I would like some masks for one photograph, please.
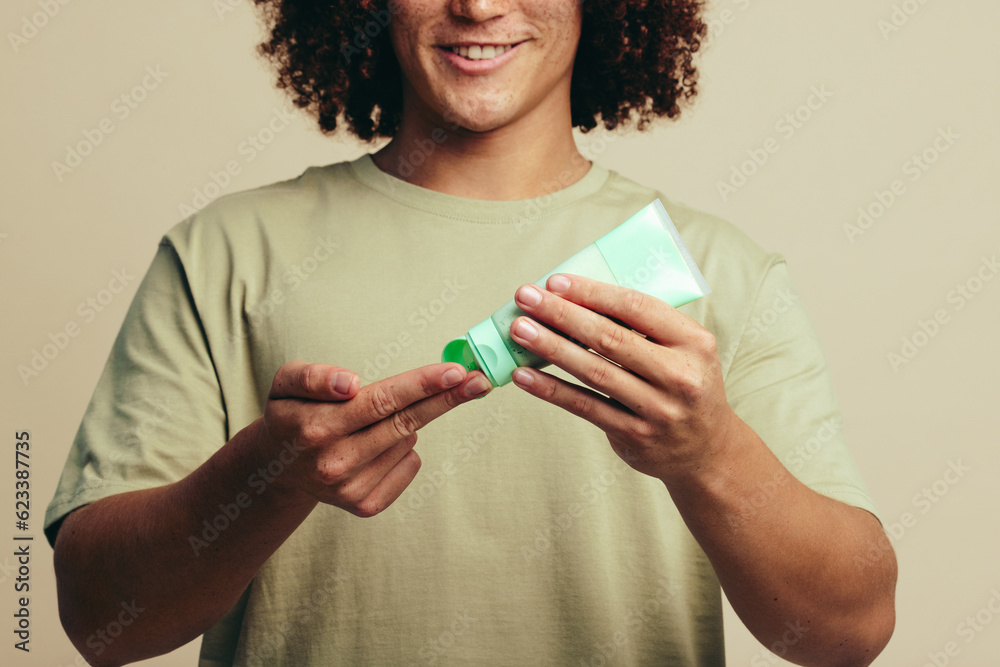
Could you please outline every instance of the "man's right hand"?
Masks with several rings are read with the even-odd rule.
[[[458,405],[488,393],[492,385],[481,371],[466,372],[459,364],[443,363],[424,366],[359,388],[359,376],[340,367],[294,361],[280,367],[274,377],[264,412],[260,446],[266,460],[282,460],[284,470],[275,480],[275,486],[294,493],[304,493],[321,502],[334,505],[362,517],[374,516],[389,506],[413,480],[420,466],[420,458],[413,449],[417,439],[417,430]],[[295,452],[294,462],[286,463],[287,451]]]
[[[118,665],[163,654],[204,633],[236,603],[257,571],[320,502],[336,505],[360,516],[372,516],[390,505],[415,477],[421,461],[413,450],[417,429],[456,406],[488,392],[491,384],[479,370],[468,374],[459,364],[436,364],[408,371],[361,388],[357,374],[334,366],[290,362],[276,372],[262,418],[245,427],[193,472],[176,483],[109,496],[74,511],[66,517],[56,541],[54,558],[63,626],[76,647],[94,665]],[[257,496],[210,539],[192,543],[219,512],[247,493],[248,476],[263,467],[269,469],[269,493]],[[88,639],[96,628],[107,626],[120,612],[121,600],[139,599],[144,611],[116,641],[95,652]]]

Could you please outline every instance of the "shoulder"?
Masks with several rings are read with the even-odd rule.
[[[742,229],[728,220],[674,199],[660,191],[640,184],[614,171],[610,171],[606,188],[612,197],[624,201],[634,200],[637,210],[654,199],[659,198],[686,245],[714,291],[713,277],[716,283],[746,282],[754,277],[761,278],[773,265],[784,262],[784,258],[778,253],[766,250]]]
[[[220,197],[178,223],[165,234],[161,243],[172,246],[181,258],[200,258],[206,253],[226,252],[239,248],[250,248],[278,237],[294,233],[330,201],[341,197],[357,186],[348,161],[324,166],[311,166],[297,177]]]

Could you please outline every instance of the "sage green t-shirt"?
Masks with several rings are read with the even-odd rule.
[[[714,292],[681,308],[716,336],[729,403],[800,480],[823,494],[875,512],[840,434],[840,416],[821,349],[780,255],[766,252],[729,223],[686,207],[597,165],[576,183],[544,183],[552,195],[525,201],[474,201],[428,190],[385,175],[366,155],[352,162],[308,169],[297,179],[221,198],[167,233],[134,299],[80,427],[45,522],[52,540],[56,522],[75,508],[112,494],[161,485],[185,476],[260,414],[275,371],[291,359],[334,364],[358,371],[364,384],[439,360],[443,346],[511,299],[516,287],[537,278],[660,197]],[[236,607],[204,636],[201,665],[720,665],[724,662],[720,587],[708,560],[683,523],[663,484],[624,465],[595,426],[508,385],[444,415],[421,430],[417,447],[424,464],[415,480],[391,508],[366,520],[330,506],[319,506],[264,565]],[[761,480],[759,506],[766,504],[770,480]]]

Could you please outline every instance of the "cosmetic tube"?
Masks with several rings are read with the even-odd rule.
[[[663,300],[675,308],[711,293],[710,289],[659,199],[656,199],[622,224],[559,265],[534,284],[544,288],[547,278],[556,273],[575,274],[637,290]],[[461,363],[467,370],[482,370],[495,387],[511,382],[513,372],[518,366],[545,367],[549,362],[518,345],[510,336],[510,325],[524,312],[511,300],[487,319],[471,328],[464,337],[454,339],[445,346],[441,361]]]

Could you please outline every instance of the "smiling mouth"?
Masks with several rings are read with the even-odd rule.
[[[442,47],[466,59],[475,61],[492,59],[501,55],[512,49],[517,44],[508,44],[504,45],[469,45]]]

